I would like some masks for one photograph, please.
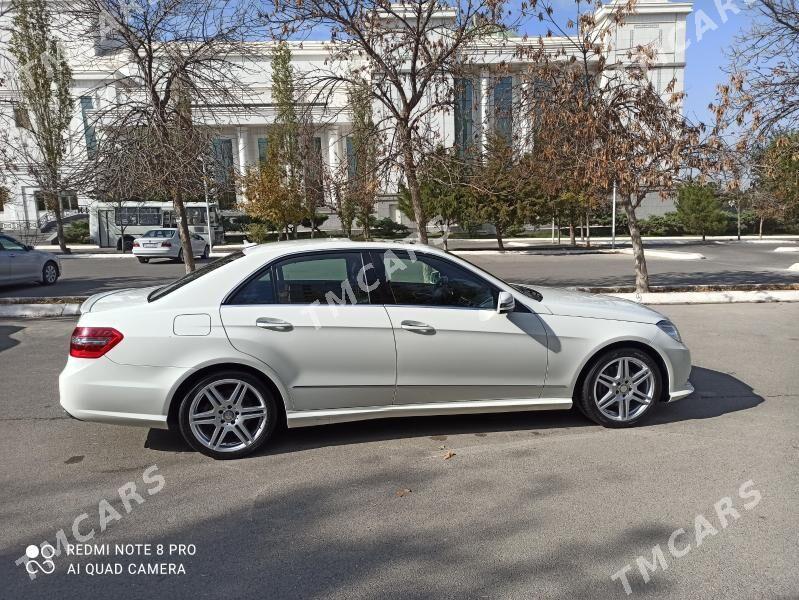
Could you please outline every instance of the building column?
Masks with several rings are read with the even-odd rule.
[[[336,127],[332,127],[327,131],[328,141],[328,165],[332,174],[335,174],[341,163],[339,152],[340,130]]]
[[[247,163],[246,159],[247,139],[247,128],[239,126],[237,130],[238,158],[238,169],[241,176],[245,174]],[[242,186],[241,195],[241,200],[244,202],[248,201]]]
[[[490,88],[490,78],[488,69],[483,69],[480,75],[480,123],[481,131],[480,138],[481,142],[480,147],[481,152],[485,154],[488,144],[489,120]]]
[[[332,183],[328,190],[330,195],[329,202],[331,206],[336,206],[336,199],[334,187],[338,182],[339,171],[341,163],[339,151],[340,131],[338,127],[332,127],[327,130],[328,151],[327,162],[329,173],[329,181]]]
[[[247,164],[246,157],[246,152],[248,144],[247,141],[247,128],[239,126],[237,129],[238,155],[239,170],[242,175],[244,174]]]

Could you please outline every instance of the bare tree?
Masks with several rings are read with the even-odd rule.
[[[200,142],[209,140],[212,134],[210,126],[214,124],[210,109],[214,106],[232,106],[244,111],[248,94],[240,82],[251,50],[246,40],[257,30],[259,21],[251,4],[226,0],[77,0],[69,6],[76,19],[86,25],[86,34],[100,39],[108,52],[117,54],[128,61],[128,68],[113,83],[116,89],[116,101],[99,111],[100,137],[109,127],[119,132],[132,127],[144,132],[150,151],[150,163],[159,167],[147,170],[153,185],[174,204],[187,273],[195,269],[185,203],[188,185],[202,180],[201,158],[206,151]]]
[[[470,44],[500,29],[497,23],[502,13],[499,3],[492,0],[469,0],[452,4],[428,0],[410,0],[400,3],[392,3],[381,0],[291,0],[285,3],[274,3],[264,10],[278,35],[290,35],[321,26],[329,28],[332,40],[329,59],[324,67],[315,68],[303,76],[304,85],[326,99],[366,79],[371,98],[379,109],[376,124],[382,129],[381,123],[390,124],[391,134],[381,155],[405,179],[422,243],[427,243],[427,224],[424,218],[418,174],[419,165],[425,149],[432,149],[441,141],[430,130],[430,118],[437,113],[451,109],[454,101],[452,77],[462,69]]]
[[[795,76],[799,69],[799,3],[795,0],[752,0],[746,3],[750,27],[737,36],[729,52],[729,65],[730,83],[720,86],[718,103],[714,106],[719,124],[726,128],[731,125],[744,126],[759,139],[780,128],[796,129],[799,118],[799,79]]]

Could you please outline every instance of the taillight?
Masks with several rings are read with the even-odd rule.
[[[97,327],[76,327],[72,334],[70,344],[70,356],[80,358],[99,358],[105,354],[123,339],[123,335],[113,328]]]
[[[132,247],[140,247],[140,245],[139,241],[134,241],[132,245],[134,246]]]
[[[165,241],[161,243],[161,247],[166,247],[168,248],[172,246],[171,242],[167,241]]]

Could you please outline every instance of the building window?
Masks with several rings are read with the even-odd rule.
[[[347,166],[348,180],[355,179],[357,171],[357,159],[353,140],[351,136],[346,136],[346,150]]]
[[[510,144],[512,140],[512,76],[507,76],[499,79],[494,89],[494,114],[495,132],[508,143]]]
[[[259,137],[257,141],[258,143],[258,155],[259,165],[263,166],[267,162],[268,148],[268,138],[264,137]]]
[[[93,103],[93,98],[85,96],[80,98],[80,102],[84,131],[85,141],[87,150],[87,154],[90,159],[94,156],[97,146],[96,134],[94,126],[91,124],[88,112],[94,108]]]
[[[59,194],[60,204],[62,212],[71,211],[77,211],[79,208],[77,194],[73,192],[66,191]],[[35,191],[34,195],[37,211],[44,212],[52,209],[47,206],[44,193],[40,191]]]
[[[220,208],[225,209],[234,207],[236,203],[236,199],[232,140],[227,138],[218,138],[213,140],[214,172],[214,177],[216,190],[216,194]]]
[[[455,131],[455,143],[462,155],[470,150],[474,145],[474,116],[473,112],[474,102],[474,86],[472,80],[466,79],[455,79],[455,100],[454,109]]]

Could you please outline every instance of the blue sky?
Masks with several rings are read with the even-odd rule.
[[[687,31],[690,44],[686,52],[686,68],[685,81],[687,96],[685,115],[689,118],[707,122],[711,119],[707,106],[715,97],[716,85],[726,81],[727,77],[723,70],[727,62],[724,53],[732,44],[734,38],[741,30],[745,30],[752,17],[742,9],[745,5],[742,0],[736,3],[742,10],[737,16],[730,11],[726,12],[727,20],[726,24],[722,19],[713,0],[697,0],[694,4],[694,13],[688,16]],[[715,30],[711,28],[711,24],[716,26]],[[706,20],[705,15],[711,20]]]

